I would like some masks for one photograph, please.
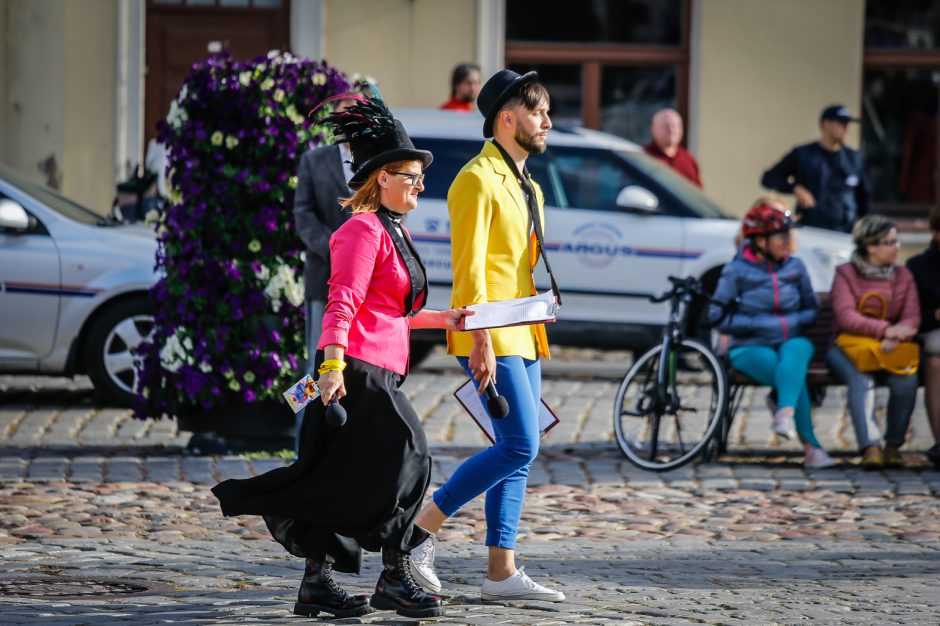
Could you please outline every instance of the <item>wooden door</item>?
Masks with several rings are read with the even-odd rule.
[[[145,143],[157,135],[156,123],[165,117],[189,70],[194,63],[203,60],[212,53],[228,51],[238,60],[248,60],[274,49],[289,50],[289,0],[184,0],[148,0],[146,22]]]

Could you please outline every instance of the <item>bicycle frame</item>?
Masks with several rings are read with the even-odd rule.
[[[655,457],[658,452],[658,446],[660,422],[663,415],[677,411],[680,405],[676,389],[676,352],[672,349],[672,345],[681,343],[684,336],[682,329],[683,321],[680,311],[681,305],[687,305],[691,299],[691,293],[673,293],[670,297],[670,309],[669,318],[662,335],[661,349],[657,372],[657,405],[651,425],[652,443],[651,456]]]

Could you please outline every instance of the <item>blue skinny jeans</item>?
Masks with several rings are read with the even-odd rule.
[[[741,346],[733,348],[729,351],[731,365],[762,385],[771,386],[777,391],[777,408],[793,407],[795,427],[802,441],[814,447],[821,447],[814,434],[809,396],[805,380],[808,367],[814,352],[813,344],[806,337],[796,337],[787,340],[775,348],[768,346]]]
[[[485,515],[487,524],[486,545],[515,550],[518,526],[524,501],[529,468],[539,450],[538,410],[541,399],[541,373],[539,360],[530,360],[517,356],[496,357],[497,391],[508,401],[509,413],[504,419],[493,420],[496,444],[471,457],[461,464],[446,483],[433,493],[433,501],[448,518],[480,494],[485,493]],[[471,375],[467,357],[458,357],[459,364]]]

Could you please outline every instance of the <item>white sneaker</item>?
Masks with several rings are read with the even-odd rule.
[[[434,563],[436,543],[436,535],[429,532],[429,537],[410,552],[409,558],[410,568],[414,578],[425,590],[435,594],[440,593],[442,588],[440,581],[434,569]]]
[[[565,595],[561,592],[549,589],[532,581],[524,572],[524,567],[520,567],[507,579],[497,582],[485,577],[482,585],[481,598],[485,600],[538,600],[552,602],[561,602],[565,600]]]
[[[772,426],[772,431],[781,437],[788,439],[795,439],[797,435],[795,431],[792,410],[780,409],[773,415]]]
[[[830,456],[826,451],[821,448],[817,448],[813,447],[805,452],[804,467],[807,469],[822,469],[832,467],[836,465],[835,461]]]

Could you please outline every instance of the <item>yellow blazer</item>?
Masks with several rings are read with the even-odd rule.
[[[452,307],[531,296],[537,294],[532,273],[537,261],[537,247],[524,195],[513,173],[495,145],[486,141],[482,151],[461,169],[448,191],[453,275]],[[495,356],[521,356],[527,359],[550,356],[544,324],[490,329]],[[448,354],[468,357],[474,344],[470,333],[447,331]],[[544,225],[544,200],[540,187],[533,181],[541,218]]]

